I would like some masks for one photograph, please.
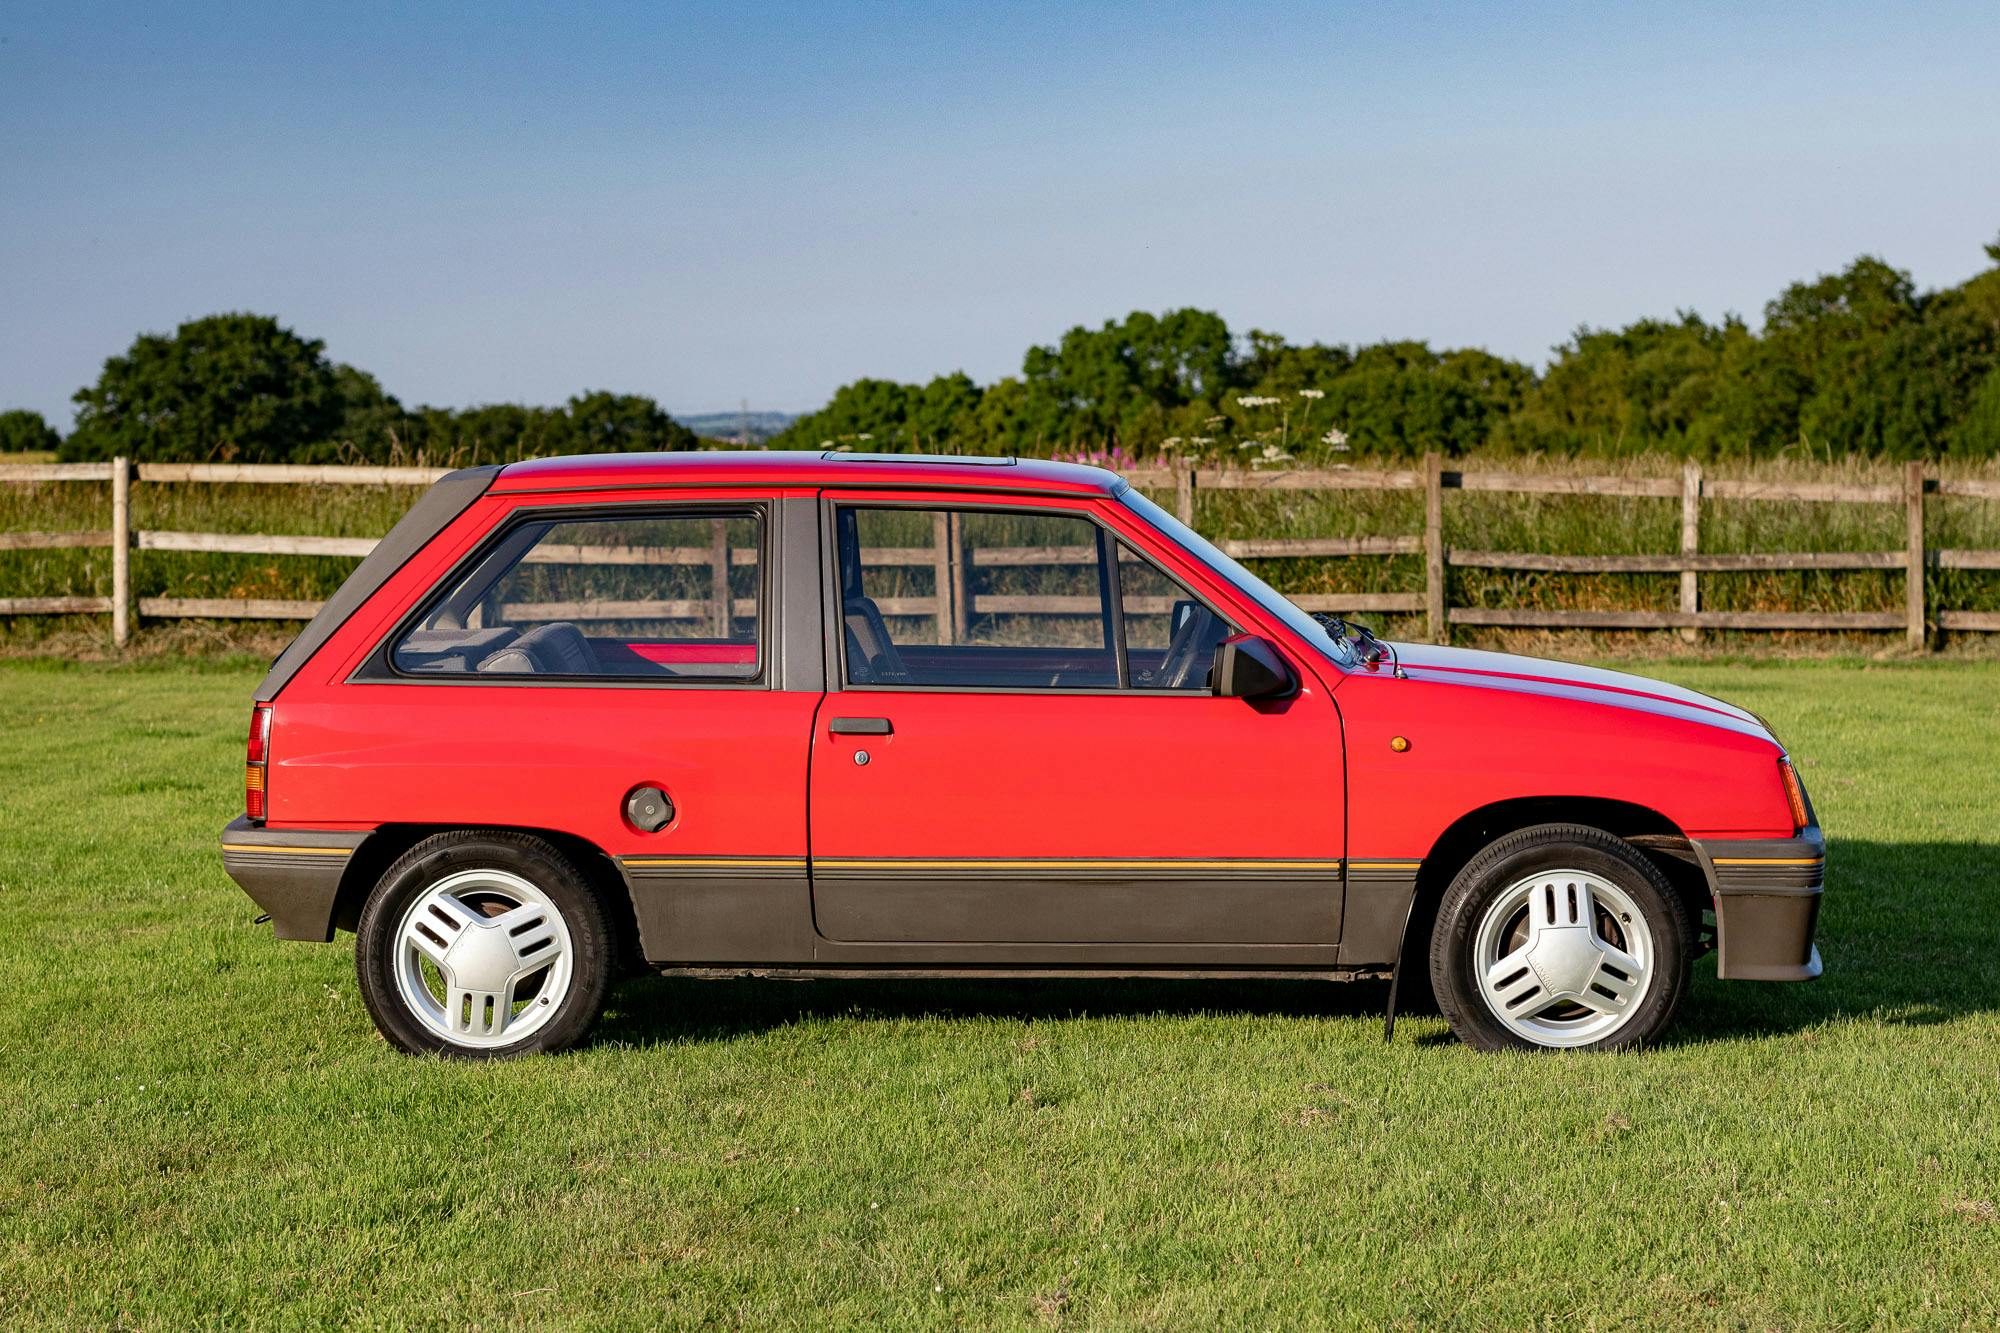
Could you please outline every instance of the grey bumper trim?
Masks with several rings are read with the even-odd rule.
[[[238,816],[222,831],[221,846],[224,870],[271,918],[276,938],[325,942],[332,940],[334,907],[341,881],[352,854],[371,834],[366,831],[292,829],[266,829]]]
[[[1825,845],[1822,831],[1815,825],[1791,839],[1737,840],[1690,840],[1710,884],[1717,921],[1718,978],[1776,981],[1806,981],[1820,976],[1823,964],[1814,941],[1825,873]]]

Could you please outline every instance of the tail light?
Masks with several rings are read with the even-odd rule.
[[[1782,782],[1793,820],[1796,832],[1810,826],[1812,820],[1802,785],[1789,758],[1781,758],[1778,762]]]
[[[272,711],[270,705],[258,705],[253,709],[248,738],[245,769],[245,814],[251,820],[262,820],[266,817],[267,801],[267,777]]]

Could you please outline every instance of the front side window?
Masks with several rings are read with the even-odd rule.
[[[420,676],[535,677],[718,681],[753,681],[760,673],[762,522],[757,512],[699,512],[532,520],[509,527],[477,562],[432,602],[390,650],[396,670]]]
[[[1142,689],[1206,689],[1216,648],[1232,631],[1230,626],[1181,584],[1128,546],[1120,543],[1118,568],[1130,687]]]
[[[1345,668],[1358,665],[1352,644],[1332,634],[1323,625],[1186,525],[1128,484],[1117,492],[1118,499],[1157,531],[1197,559],[1326,656]]]
[[[1009,689],[1206,689],[1214,645],[1229,632],[1224,622],[1176,581],[1085,516],[1025,509],[999,511],[844,507],[836,511],[843,657],[848,683],[862,686]]]

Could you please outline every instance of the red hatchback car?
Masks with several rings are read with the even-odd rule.
[[[1511,656],[1382,641],[1330,617],[1309,616],[1110,472],[1028,460],[763,453],[561,458],[451,473],[410,511],[271,667],[252,711],[244,812],[223,834],[224,866],[289,940],[357,931],[360,990],[383,1034],[403,1050],[486,1057],[565,1047],[586,1034],[615,975],[639,966],[695,975],[1393,978],[1400,964],[1423,966],[1453,1030],[1476,1047],[1621,1047],[1658,1037],[1683,997],[1694,957],[1713,948],[1722,978],[1801,981],[1820,972],[1813,939],[1824,865],[1822,833],[1783,748],[1757,716],[1703,695],[1624,674]]]

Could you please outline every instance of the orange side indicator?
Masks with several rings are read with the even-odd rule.
[[[1811,822],[1801,784],[1789,758],[1780,758],[1779,763],[1781,778],[1795,825],[1795,831],[1805,829]]]

